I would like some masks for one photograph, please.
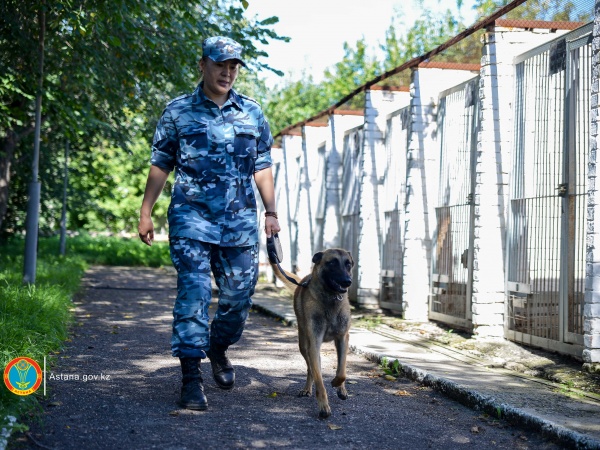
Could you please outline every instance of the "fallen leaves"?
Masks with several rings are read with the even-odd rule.
[[[405,390],[398,390],[400,391],[396,391],[393,395],[400,396],[410,396],[414,395]]]
[[[478,434],[480,431],[478,426],[473,426],[471,429],[471,433],[476,434]]]
[[[342,429],[342,427],[331,423],[329,423],[328,426],[329,429],[332,430],[338,430]]]

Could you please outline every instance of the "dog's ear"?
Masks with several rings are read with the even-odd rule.
[[[324,252],[319,252],[313,255],[312,261],[314,264],[318,264],[322,259],[324,254],[322,253]]]
[[[355,264],[351,254],[348,250],[347,253],[350,260],[352,267],[355,265],[353,264]]]

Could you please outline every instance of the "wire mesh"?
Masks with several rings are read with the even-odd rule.
[[[582,46],[568,50],[567,43],[584,34],[588,28],[582,28],[544,45],[518,59],[516,70],[515,162],[511,198],[511,220],[508,257],[508,329],[542,338],[554,340],[561,340],[561,307],[566,302],[567,331],[576,334],[583,333],[583,299],[585,275],[585,211],[587,191],[586,179],[589,127],[589,92],[591,77],[591,48]]]
[[[466,319],[471,300],[467,298],[470,279],[470,245],[472,229],[472,196],[473,192],[472,173],[474,139],[477,135],[478,122],[477,117],[477,88],[479,84],[479,76],[441,94],[438,113],[438,135],[440,146],[439,194],[436,207],[437,237],[434,245],[431,308],[433,312]]]

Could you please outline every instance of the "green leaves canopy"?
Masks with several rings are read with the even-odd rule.
[[[252,70],[271,68],[256,58],[267,55],[255,46],[255,42],[281,38],[268,27],[278,19],[250,20],[244,16],[243,4],[237,0],[217,0],[165,2],[158,0],[64,0],[60,1],[4,0],[0,5],[0,118],[0,228],[14,232],[22,228],[25,188],[29,174],[29,156],[32,148],[31,137],[34,126],[34,101],[38,72],[38,10],[46,8],[46,19],[43,118],[40,171],[43,187],[43,215],[49,227],[55,214],[56,185],[60,185],[59,165],[65,140],[70,140],[74,160],[88,178],[87,184],[95,185],[112,174],[95,170],[92,162],[103,148],[128,148],[129,144],[142,136],[151,138],[154,124],[166,102],[173,97],[192,91],[197,81],[197,62],[201,55],[201,41],[208,36],[222,34],[230,36],[242,44]],[[93,208],[94,200],[88,196],[80,207]],[[5,216],[6,198],[1,195],[10,188],[8,210]],[[83,201],[87,192],[77,192]]]

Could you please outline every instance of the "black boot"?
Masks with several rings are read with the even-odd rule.
[[[223,389],[230,389],[233,387],[235,380],[235,374],[234,369],[226,354],[228,346],[223,346],[211,343],[208,355],[211,363],[214,379],[218,386]]]
[[[203,410],[207,409],[208,405],[207,399],[204,393],[203,382],[200,369],[200,358],[180,358],[182,373],[182,381],[181,396],[178,404],[183,408],[194,410]]]

